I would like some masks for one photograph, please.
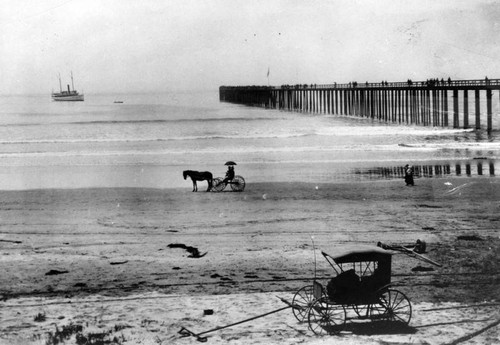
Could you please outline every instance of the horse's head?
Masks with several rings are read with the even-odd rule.
[[[186,180],[186,179],[188,175],[188,171],[183,171],[183,176],[185,180]]]

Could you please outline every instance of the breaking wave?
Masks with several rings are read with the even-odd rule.
[[[0,145],[39,144],[60,144],[83,143],[118,143],[122,142],[126,143],[143,142],[158,142],[183,141],[226,139],[274,139],[304,137],[312,135],[304,133],[288,134],[278,134],[268,133],[270,134],[262,133],[264,134],[248,135],[212,135],[188,136],[165,138],[103,138],[61,139],[50,139],[28,140],[0,140]]]
[[[109,125],[132,124],[154,124],[195,123],[228,122],[247,122],[272,121],[283,120],[283,118],[277,117],[236,117],[232,118],[183,118],[161,119],[137,119],[129,120],[125,119],[121,120],[107,120],[85,121],[60,121],[45,123],[41,123],[37,122],[29,123],[0,124],[0,127],[18,127],[41,126],[68,125]]]

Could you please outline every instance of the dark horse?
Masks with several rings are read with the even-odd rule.
[[[203,172],[188,170],[184,171],[183,172],[183,176],[185,180],[188,176],[192,179],[193,185],[193,192],[197,192],[197,185],[196,181],[200,181],[207,180],[208,184],[208,189],[206,190],[207,192],[211,190],[212,186],[213,174],[207,171]]]

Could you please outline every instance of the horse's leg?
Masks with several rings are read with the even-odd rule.
[[[193,192],[197,191],[196,190],[196,183],[194,179],[192,179],[193,187],[192,193]]]
[[[197,183],[195,179],[194,182],[194,191],[197,192]]]
[[[207,179],[208,187],[206,191],[207,192],[209,192],[212,188],[212,179]]]

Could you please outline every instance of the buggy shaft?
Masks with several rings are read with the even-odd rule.
[[[408,255],[412,255],[417,258],[432,264],[439,267],[442,267],[442,264],[436,262],[418,253],[403,246],[399,245],[389,245],[379,242],[377,245],[382,248],[388,250],[393,250],[398,251],[404,253]]]
[[[442,264],[436,262],[426,257],[404,247],[401,247],[403,251],[404,252],[410,255],[413,255],[422,260],[432,264],[439,267],[442,267]]]
[[[223,329],[247,322],[260,318],[267,316],[271,314],[279,312],[286,309],[291,308],[291,306],[286,306],[270,312],[256,316],[255,316],[251,318],[239,321],[235,323],[223,326],[218,327],[207,331],[203,332],[197,334],[198,336],[204,334]]]
[[[279,312],[289,308],[292,308],[292,306],[286,306],[267,313],[255,316],[254,317],[243,320],[227,325],[218,327],[196,334],[193,335],[197,337],[198,337],[204,334],[210,333],[219,330],[227,328],[241,324],[247,322],[260,318],[267,316],[271,314]]]

